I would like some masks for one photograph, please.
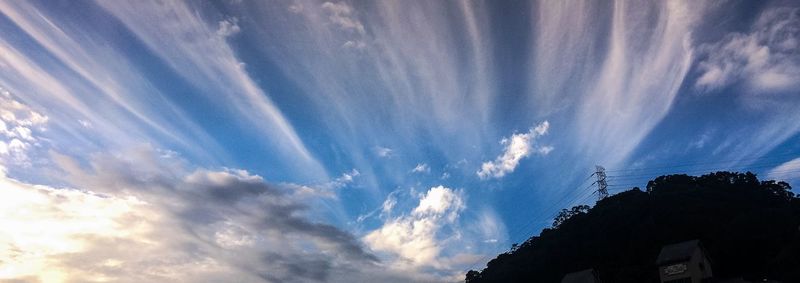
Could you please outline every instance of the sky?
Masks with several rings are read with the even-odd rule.
[[[650,178],[671,173],[701,174],[718,170],[752,171],[762,178],[800,184],[800,4],[792,1],[252,1],[0,1],[0,228],[0,280],[23,282],[450,282],[462,281],[467,270],[483,268],[487,261],[547,227],[560,209],[596,201],[596,165],[605,167],[611,194],[636,186],[644,188]]]

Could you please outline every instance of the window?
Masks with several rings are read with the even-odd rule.
[[[663,269],[664,274],[667,275],[676,275],[681,274],[687,271],[687,267],[686,263],[677,263],[679,264],[675,264],[667,266]]]

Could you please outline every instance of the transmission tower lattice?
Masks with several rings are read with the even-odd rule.
[[[605,168],[601,166],[597,165],[596,166],[596,170],[593,175],[596,177],[596,181],[593,183],[598,185],[598,187],[597,191],[598,195],[598,201],[608,197],[608,193],[607,189],[608,185],[606,179],[606,177]]]

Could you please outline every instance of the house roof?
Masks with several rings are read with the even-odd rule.
[[[692,256],[696,249],[700,248],[700,244],[699,240],[692,240],[669,245],[662,247],[662,248],[657,259],[657,263],[658,265],[674,262],[688,260]]]
[[[561,283],[586,283],[601,282],[597,278],[595,271],[591,269],[584,270],[566,274],[562,279]]]

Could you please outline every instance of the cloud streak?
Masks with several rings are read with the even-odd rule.
[[[783,180],[796,180],[800,179],[800,158],[795,158],[769,170],[766,174],[768,179]]]
[[[611,13],[608,43],[595,75],[589,77],[583,90],[587,93],[581,100],[577,110],[577,127],[582,145],[599,162],[612,167],[625,160],[649,133],[669,112],[692,62],[691,31],[703,9],[701,5],[679,2],[664,2],[641,14],[633,11],[641,11],[638,3],[623,1],[615,1]],[[568,12],[588,16],[587,10]],[[575,28],[584,29],[592,27],[584,25]],[[568,27],[568,34],[573,31]]]
[[[325,170],[312,155],[287,119],[264,90],[260,88],[244,69],[242,64],[231,47],[224,39],[217,36],[217,30],[207,24],[189,3],[158,3],[154,2],[116,3],[100,1],[97,3],[117,18],[174,70],[200,89],[207,99],[233,108],[242,126],[256,130],[261,136],[264,143],[273,145],[279,149],[277,153],[288,159],[296,159],[302,162],[297,168],[318,176],[326,176]],[[233,25],[229,24],[230,28],[229,32],[233,32]]]
[[[224,154],[215,141],[176,106],[132,67],[133,63],[121,53],[109,47],[109,43],[100,38],[100,33],[86,32],[92,28],[77,27],[71,19],[49,13],[32,2],[2,2],[0,6],[0,12],[14,24],[0,26],[4,32],[15,33],[18,29],[36,44],[31,47],[26,47],[18,41],[12,41],[7,38],[0,39],[0,65],[4,69],[0,79],[0,86],[32,107],[46,109],[50,118],[48,138],[59,139],[62,144],[86,150],[96,150],[102,148],[119,148],[143,141],[168,144],[181,148],[184,152],[205,160],[224,159]],[[190,143],[192,139],[204,143],[203,147]],[[53,57],[39,56],[43,53]],[[92,124],[90,129],[83,124]]]

